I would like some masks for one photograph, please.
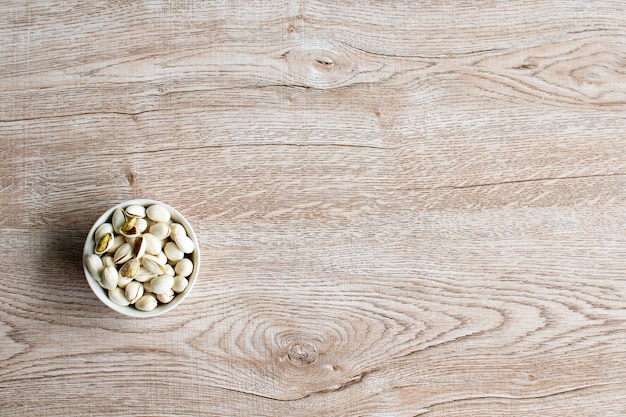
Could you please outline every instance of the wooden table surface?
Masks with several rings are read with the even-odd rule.
[[[69,1],[0,0],[0,251],[0,416],[564,416],[626,416],[626,9],[623,1],[276,1],[238,2],[193,0]],[[108,207],[132,198],[158,199],[172,205],[188,218],[198,234],[203,263],[194,291],[174,312],[152,319],[129,319],[104,306],[89,289],[81,265],[82,246],[92,224]]]

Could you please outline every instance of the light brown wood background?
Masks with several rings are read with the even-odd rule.
[[[626,4],[622,1],[200,1],[67,1],[1,0],[0,5],[0,415],[5,416],[564,416],[626,416]],[[131,198],[161,199],[188,216],[199,236],[204,265],[192,295],[174,313],[141,321],[120,316],[101,304],[91,292],[81,270],[81,249],[91,224],[110,206]]]

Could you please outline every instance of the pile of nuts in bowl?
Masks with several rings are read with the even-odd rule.
[[[172,222],[170,210],[159,204],[153,204],[146,207],[136,204],[114,210],[109,222],[101,224],[94,232],[94,253],[86,255],[85,261],[86,267],[102,288],[108,291],[108,297],[114,303],[120,306],[133,306],[138,310],[146,312],[154,310],[159,304],[166,304],[170,302],[189,285],[188,278],[194,270],[194,266],[191,255],[196,251],[194,241],[188,237],[184,226],[178,223]]]

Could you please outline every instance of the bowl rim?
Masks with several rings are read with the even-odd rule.
[[[113,206],[103,213],[93,224],[85,240],[82,257],[83,270],[88,283],[92,291],[100,301],[113,310],[124,315],[135,318],[146,318],[158,316],[166,313],[170,311],[180,304],[188,295],[191,291],[197,279],[200,267],[200,251],[197,237],[189,221],[177,210],[168,204],[161,201],[149,199],[130,199],[122,202]],[[188,278],[188,286],[183,292],[179,294],[168,304],[159,304],[154,310],[147,312],[140,311],[131,306],[121,306],[114,303],[109,299],[107,292],[97,281],[88,270],[85,263],[86,256],[93,253],[93,249],[95,245],[93,238],[95,231],[99,226],[111,218],[113,212],[118,208],[124,208],[134,204],[146,207],[155,204],[163,205],[170,213],[174,221],[181,224],[187,232],[188,237],[192,240],[196,248],[191,257],[194,263],[194,268],[191,275]]]

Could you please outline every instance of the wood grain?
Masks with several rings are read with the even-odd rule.
[[[0,252],[0,416],[395,416],[626,415],[626,277],[626,13],[620,1],[516,2],[341,1],[205,2],[201,0],[68,2],[0,0]],[[81,269],[82,245],[91,225],[109,206],[131,198],[159,199],[178,208],[194,224],[204,263],[194,292],[172,314],[149,320],[128,319],[108,310],[89,290]]]

